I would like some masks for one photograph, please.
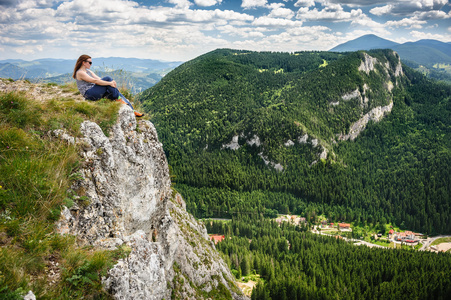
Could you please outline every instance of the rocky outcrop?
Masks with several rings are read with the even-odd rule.
[[[353,123],[350,127],[349,133],[345,135],[342,134],[338,136],[338,140],[354,140],[366,127],[369,121],[373,121],[378,122],[387,114],[392,110],[393,106],[393,102],[390,102],[390,104],[386,106],[381,106],[374,108],[357,121]]]
[[[237,135],[233,136],[231,141],[227,144],[222,145],[223,150],[225,148],[233,150],[237,150],[241,147],[239,144],[239,137],[240,136]],[[252,146],[254,145],[258,147],[262,145],[261,144],[259,137],[256,135],[255,135],[251,138],[246,140],[246,144]],[[241,133],[240,137],[244,137],[244,135],[245,134]]]
[[[182,299],[195,299],[214,298],[216,291],[227,291],[233,299],[245,299],[235,282],[229,270],[215,249],[214,244],[210,241],[204,226],[187,213],[181,196],[172,192],[167,161],[153,124],[148,121],[136,121],[132,111],[124,105],[119,111],[118,123],[114,126],[107,137],[96,123],[87,121],[82,123],[81,130],[83,137],[76,140],[76,144],[80,145],[84,164],[77,175],[80,178],[72,187],[77,199],[74,206],[64,209],[58,225],[60,232],[77,235],[82,243],[108,249],[119,247],[125,247],[131,251],[126,258],[119,260],[104,279],[105,287],[115,299],[168,299],[175,295]]]
[[[226,149],[236,150],[240,148],[240,146],[238,142],[239,137],[240,136],[236,135],[234,137],[233,135],[231,142],[222,146],[222,148],[228,148]]]
[[[382,72],[385,77],[383,84],[385,89],[387,92],[387,99],[386,101],[387,105],[375,107],[365,114],[362,113],[361,118],[355,122],[351,124],[348,134],[338,134],[338,140],[354,140],[366,127],[369,121],[379,122],[384,116],[391,112],[393,105],[393,95],[391,94],[394,87],[394,82],[397,84],[398,77],[403,75],[402,64],[399,56],[395,51],[391,54],[397,59],[397,63],[393,66],[391,66],[388,60],[384,63],[366,53],[363,53],[363,58],[358,70],[368,74],[372,71],[376,71],[376,65],[382,65]],[[366,96],[366,91],[370,90],[367,84],[363,84],[363,98],[358,89],[347,94],[341,98],[345,101],[354,98],[359,98],[362,109],[368,106],[370,100]],[[331,105],[337,105],[340,103],[331,103]]]
[[[374,70],[375,69],[375,65],[379,62],[377,59],[372,57],[365,52],[364,54],[363,52],[364,58],[361,63],[361,64],[358,69],[360,71],[362,71],[368,74],[369,74],[369,72]]]
[[[361,98],[361,95],[359,90],[357,89],[349,93],[342,96],[342,100],[346,101],[356,98]]]
[[[391,67],[389,62],[388,61],[383,64],[376,58],[373,57],[366,53],[367,52],[363,53],[363,59],[358,69],[358,70],[366,73],[367,74],[371,73],[370,72],[370,71],[374,71],[377,64],[378,65],[379,64],[384,66],[384,70],[386,71],[388,76],[388,70],[392,71],[395,77],[398,77],[403,75],[402,65],[401,60],[398,54],[394,51],[393,50],[392,54],[394,57],[398,59],[396,66]]]

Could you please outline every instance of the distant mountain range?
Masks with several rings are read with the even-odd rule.
[[[426,39],[413,42],[409,42],[401,44],[381,38],[375,35],[366,35],[339,45],[329,50],[333,52],[349,52],[361,50],[384,49],[391,49],[397,52],[400,56],[403,62],[414,68],[430,75],[430,77],[451,81],[451,43],[447,43],[435,40]]]
[[[329,50],[333,52],[349,52],[362,50],[383,49],[389,49],[400,44],[398,43],[384,39],[372,34],[369,35],[365,35],[358,38],[354,40],[349,41],[339,45]]]
[[[107,58],[93,58],[93,71],[102,75],[109,74],[115,75],[119,80],[127,83],[134,93],[144,90],[152,86],[156,83],[167,73],[182,63],[177,61],[170,61],[170,62],[148,59],[111,57]],[[14,59],[0,60],[0,77],[4,78],[19,79],[27,79],[31,81],[65,83],[71,80],[72,73],[76,60],[62,59],[41,59],[29,61]]]
[[[442,63],[451,64],[451,44],[435,40],[431,40],[427,39],[414,42],[409,42],[401,44],[381,38],[375,35],[366,35],[339,45],[329,50],[335,52],[349,52],[361,50],[384,49],[392,49],[398,53],[401,57],[401,59],[411,61],[425,65],[432,65],[438,63]]]

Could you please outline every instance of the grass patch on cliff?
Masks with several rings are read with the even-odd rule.
[[[80,136],[80,124],[85,120],[95,121],[106,133],[116,121],[120,103],[102,100],[96,102],[78,101],[67,98],[56,99],[40,102],[29,98],[23,93],[0,93],[0,299],[21,299],[30,289],[39,299],[102,299],[109,298],[108,293],[102,290],[100,279],[119,257],[119,253],[108,251],[95,251],[91,249],[79,248],[74,237],[57,235],[54,230],[55,221],[60,217],[62,205],[68,197],[68,190],[75,178],[71,175],[79,168],[80,162],[77,147],[52,136],[50,132],[56,129],[62,129],[72,136]]]

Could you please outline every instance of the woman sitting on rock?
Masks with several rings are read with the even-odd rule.
[[[144,114],[136,112],[129,100],[128,100],[118,91],[116,82],[112,78],[108,76],[101,78],[89,70],[92,64],[92,58],[87,55],[81,55],[78,59],[75,65],[73,76],[76,80],[78,89],[85,99],[94,101],[102,98],[106,98],[119,101],[131,107],[136,117],[142,117]]]

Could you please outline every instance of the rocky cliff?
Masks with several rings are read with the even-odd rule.
[[[104,286],[116,299],[168,299],[172,298],[189,299],[245,299],[241,291],[236,285],[234,278],[209,239],[205,227],[186,212],[184,202],[181,196],[171,189],[171,185],[167,161],[153,124],[148,121],[136,121],[132,111],[124,105],[119,112],[118,121],[107,137],[96,123],[86,121],[80,126],[83,137],[75,140],[56,130],[56,135],[71,142],[80,143],[84,163],[78,174],[79,178],[72,187],[79,201],[69,209],[65,207],[57,227],[61,233],[77,235],[82,243],[108,249],[123,247],[131,251],[127,257],[119,260],[103,280]]]
[[[393,107],[393,96],[392,91],[395,84],[398,85],[397,79],[404,74],[400,57],[395,51],[391,54],[397,59],[397,63],[393,66],[390,66],[389,62],[383,63],[366,53],[363,53],[364,57],[358,70],[367,74],[371,72],[378,72],[375,65],[380,65],[383,73],[385,73],[385,81],[384,86],[387,92],[387,97],[386,101],[388,104],[384,106],[378,106],[373,108],[369,111],[361,116],[361,118],[355,122],[351,124],[348,134],[338,134],[338,140],[353,140],[358,137],[361,132],[365,129],[369,121],[379,122],[381,120],[390,113]],[[369,89],[367,84],[364,84],[362,88],[363,92],[363,96],[358,89],[348,94],[342,96],[342,99],[346,101],[358,97],[361,108],[366,107],[369,101],[366,95],[366,93]],[[332,103],[332,105],[337,105],[340,103]]]

